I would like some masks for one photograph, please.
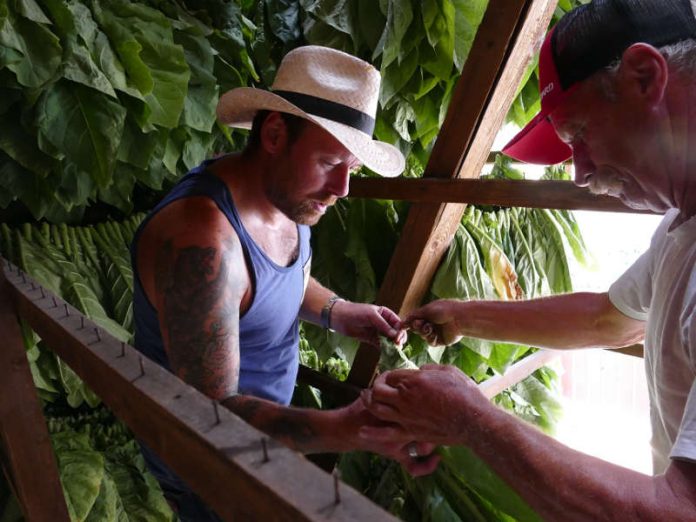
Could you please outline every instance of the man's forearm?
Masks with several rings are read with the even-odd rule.
[[[328,301],[335,293],[323,286],[315,278],[310,278],[300,310],[299,317],[304,320],[312,322],[316,324],[320,324],[321,318],[321,311]]]
[[[642,323],[625,317],[613,307],[606,294],[584,293],[575,293],[525,301],[464,301],[458,304],[457,321],[462,335],[506,342],[513,342],[548,348],[618,347],[625,346],[639,341],[644,333]]]
[[[490,405],[478,411],[477,421],[461,428],[465,440],[452,442],[467,445],[521,496],[545,520],[553,521],[622,520],[650,521],[667,520],[696,520],[696,506],[694,502],[696,464],[673,463],[665,476],[650,477],[572,450],[494,406]]]
[[[338,410],[328,411],[323,411],[312,409],[286,407],[267,400],[245,395],[236,395],[223,401],[224,405],[248,423],[290,447],[303,453],[314,453],[343,451],[351,449],[349,433],[342,433]]]

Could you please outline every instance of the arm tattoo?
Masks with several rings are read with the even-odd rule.
[[[237,395],[224,401],[225,405],[236,414],[250,424],[299,451],[307,451],[315,449],[315,445],[318,441],[318,435],[308,421],[302,409],[285,407],[260,399],[251,396]]]
[[[168,341],[168,355],[172,370],[184,380],[213,398],[226,398],[237,391],[239,362],[238,336],[239,332],[239,300],[234,298],[234,293],[241,287],[234,278],[233,253],[236,246],[232,241],[223,242],[218,248],[211,246],[191,246],[175,251],[170,240],[162,248],[155,267],[157,288],[163,295],[162,315]]]

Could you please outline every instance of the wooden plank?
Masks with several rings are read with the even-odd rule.
[[[151,448],[225,520],[342,521],[397,520],[344,483],[335,484],[333,477],[307,461],[302,455],[271,439],[130,347],[112,337],[85,318],[69,305],[36,285],[27,277],[25,282],[15,274],[8,274],[9,290],[21,315],[59,356],[89,385],[112,411],[127,424],[134,434]],[[336,502],[336,486],[341,500]]]
[[[445,121],[435,144],[424,177],[446,176],[450,178],[463,177],[473,178],[478,177],[491,149],[494,137],[502,123],[537,43],[541,41],[556,4],[556,0],[491,0],[476,35],[472,48],[454,92]],[[423,203],[412,206],[377,298],[378,303],[388,306],[402,316],[418,305],[428,288],[433,275],[459,224],[465,205],[461,204]],[[361,344],[347,380],[353,384],[364,387],[372,381],[379,356],[378,350],[366,344]]]
[[[552,209],[581,210],[650,214],[655,212],[647,210],[635,210],[625,205],[619,198],[603,195],[594,195],[586,188],[576,186],[572,181],[542,180],[505,180],[410,178],[356,178],[351,181],[349,197],[401,200],[406,200],[417,203],[461,203],[507,207],[548,208]]]
[[[514,364],[502,375],[496,375],[480,383],[478,387],[487,398],[491,399],[504,390],[526,378],[538,369],[546,365],[559,356],[559,351],[541,349],[540,350]]]
[[[328,375],[314,370],[303,365],[300,365],[297,380],[298,382],[312,386],[329,395],[336,400],[343,403],[348,403],[357,399],[361,392],[360,388],[349,383],[336,380]]]
[[[10,286],[5,277],[4,270],[0,270],[0,329],[4,341],[0,349],[0,432],[5,473],[20,504],[24,517],[31,521],[57,522],[70,520],[61,485],[58,468],[39,398],[31,374],[14,305],[11,297]],[[7,261],[0,259],[5,266]],[[22,277],[15,272],[15,277]]]

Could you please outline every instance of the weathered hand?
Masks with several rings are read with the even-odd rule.
[[[398,428],[398,426],[381,421],[369,413],[360,398],[342,410],[344,414],[343,423],[346,437],[351,433],[355,433],[355,440],[351,445],[353,449],[376,453],[399,462],[412,476],[418,476],[430,474],[436,469],[441,457],[435,451],[437,445],[427,442],[418,442],[411,439],[405,442],[398,437],[392,440],[388,438],[374,439],[365,438],[358,436],[359,431],[367,427],[378,429],[391,427]]]
[[[332,311],[332,325],[334,329],[343,334],[373,345],[379,347],[379,336],[385,336],[398,345],[402,345],[406,341],[407,334],[398,315],[388,308],[383,306],[345,301],[339,301],[334,304]]]
[[[458,341],[462,337],[460,327],[457,320],[456,309],[459,301],[453,300],[437,300],[411,312],[402,323],[411,329],[425,340],[430,346],[448,346]]]
[[[466,426],[471,422],[476,422],[475,418],[482,408],[490,407],[490,403],[477,388],[474,382],[454,366],[426,365],[419,370],[397,370],[384,373],[377,378],[372,389],[364,390],[362,395],[363,403],[370,413],[387,424],[363,426],[360,431],[360,436],[374,441],[383,440],[395,441],[424,440],[440,444],[462,444],[466,439]]]

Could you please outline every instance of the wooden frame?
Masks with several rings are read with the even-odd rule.
[[[491,0],[476,35],[468,58],[456,87],[442,128],[434,145],[424,177],[477,178],[487,159],[495,136],[502,123],[537,42],[541,41],[558,0]],[[420,303],[461,219],[465,204],[440,203],[416,203],[410,208],[408,216],[376,301],[403,315]],[[368,386],[374,377],[379,357],[378,349],[363,343],[357,353],[348,378],[350,383],[362,387]]]
[[[269,438],[217,403],[211,400],[126,344],[118,341],[67,303],[49,292],[20,270],[2,260],[0,323],[6,336],[6,344],[0,351],[0,384],[5,392],[18,381],[21,385],[10,393],[22,395],[22,401],[0,400],[0,424],[9,459],[4,463],[27,520],[57,522],[69,520],[46,427],[28,366],[15,313],[30,325],[132,431],[136,436],[151,448],[225,520],[263,520],[314,521],[330,519],[337,521],[382,520],[387,521],[396,519],[351,488],[307,461],[302,455]]]

